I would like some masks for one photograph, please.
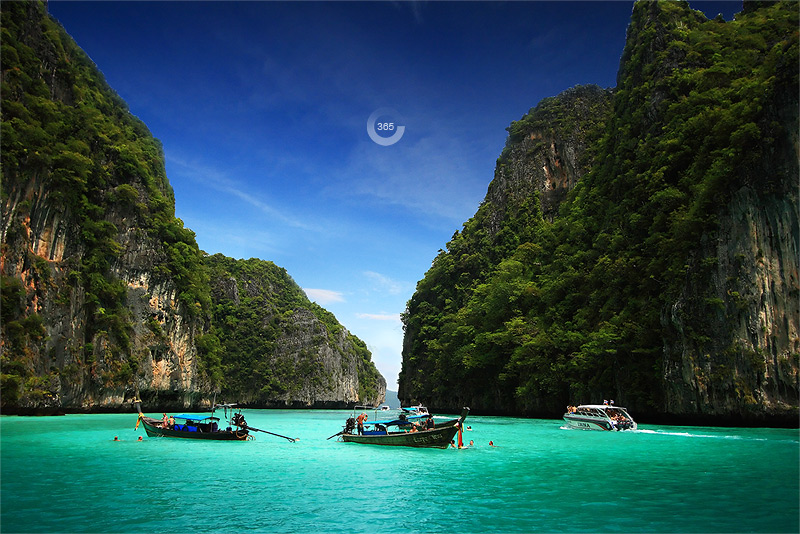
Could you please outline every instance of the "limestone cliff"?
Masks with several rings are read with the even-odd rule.
[[[520,205],[527,199],[538,197],[543,217],[552,222],[556,215],[560,204],[590,167],[590,156],[587,152],[589,145],[597,139],[599,132],[611,110],[613,92],[589,85],[572,88],[555,97],[544,99],[521,120],[515,122],[508,128],[509,134],[505,149],[498,160],[493,181],[489,185],[485,201],[494,207],[489,225],[495,234],[500,225],[498,215],[506,212],[506,207]]]
[[[3,49],[3,138],[2,266],[3,282],[3,408],[5,412],[128,408],[126,402],[135,389],[162,391],[178,404],[191,404],[200,391],[210,391],[210,385],[197,370],[194,336],[204,328],[204,312],[187,285],[175,284],[174,273],[178,250],[188,252],[182,262],[200,261],[194,237],[174,216],[174,200],[164,172],[162,149],[143,124],[130,114],[90,61],[36,1],[4,4],[2,11]]]
[[[236,260],[218,254],[205,258],[209,270],[215,311],[211,336],[216,336],[223,352],[228,373],[223,394],[253,406],[264,407],[344,407],[360,402],[379,405],[385,397],[386,381],[373,366],[370,353],[363,342],[348,332],[330,313],[310,301],[285,270],[269,262],[256,259]]]
[[[0,269],[2,273],[2,409],[4,413],[50,413],[60,411],[130,410],[129,400],[138,392],[149,409],[178,409],[208,403],[215,392],[225,391],[224,356],[215,340],[209,276],[194,235],[175,217],[173,192],[165,175],[163,148],[105,81],[96,67],[38,2],[8,2],[2,4],[2,212]],[[365,348],[359,363],[325,358],[325,384],[281,392],[274,401],[309,404],[308,398],[342,403],[353,402],[366,391],[379,401],[378,375]],[[269,361],[275,365],[293,369],[300,353],[329,353],[357,340],[346,335],[307,347],[302,340],[284,348]],[[281,324],[298,332],[320,330],[300,311],[297,320]],[[359,380],[367,375],[372,380],[368,388]],[[302,379],[315,381],[316,369]]]
[[[696,94],[718,83],[718,106],[729,106],[738,123],[715,126],[710,135],[728,135],[718,142],[721,151],[727,149],[719,165],[726,185],[715,188],[714,201],[703,204],[711,223],[703,226],[686,258],[685,276],[678,291],[671,295],[660,310],[664,339],[662,370],[665,393],[663,411],[706,421],[725,416],[734,421],[790,421],[797,416],[800,381],[800,307],[798,197],[798,118],[797,9],[789,4],[777,5],[746,3],[734,22],[710,21],[687,9],[667,9],[662,5],[636,6],[618,80],[619,86],[631,92],[646,79],[652,88],[648,96],[650,113],[642,119],[643,128],[663,127],[670,110],[682,106],[669,91],[678,78],[677,71],[700,67],[704,80],[695,88]],[[735,62],[722,58],[746,46],[770,65],[759,76],[735,70]],[[702,43],[701,30],[717,41],[722,57],[705,62],[679,43]],[[695,148],[700,154],[712,148],[714,141],[703,140]],[[707,112],[723,122],[731,119],[718,109]],[[794,35],[777,29],[794,27]],[[715,175],[710,165],[705,176]]]
[[[404,401],[418,400],[440,409],[469,405],[477,412],[559,416],[564,406],[613,398],[646,420],[694,423],[796,425],[800,392],[798,174],[798,11],[791,2],[749,2],[734,21],[710,20],[683,2],[641,2],[635,4],[615,88],[607,91],[589,87],[575,88],[543,102],[509,127],[509,137],[483,204],[438,256],[408,303],[399,396]]]

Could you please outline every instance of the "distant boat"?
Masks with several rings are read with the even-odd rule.
[[[392,410],[390,409],[392,408],[388,405],[384,404],[380,406],[380,411],[384,412]]]
[[[429,412],[428,408],[422,405],[415,405],[417,406],[401,407],[397,418],[414,422],[422,421],[434,416]]]
[[[429,411],[426,406],[420,405],[405,407],[401,407],[400,409],[402,413],[406,413],[408,415],[428,415]]]
[[[407,419],[400,418],[392,420],[384,420],[365,423],[361,435],[356,430],[356,417],[351,417],[347,420],[343,431],[330,437],[340,436],[340,440],[345,442],[376,445],[427,448],[448,448],[469,412],[469,408],[464,408],[459,418],[438,423],[434,423],[433,417],[429,415],[424,423],[417,424]]]
[[[255,439],[250,433],[250,431],[262,432],[283,438],[293,442],[295,439],[252,427],[248,425],[240,410],[234,410],[236,404],[228,404],[214,405],[211,415],[182,414],[160,419],[145,416],[138,401],[134,403],[139,414],[135,428],[142,424],[148,437],[163,437],[167,438],[242,441]],[[215,411],[220,408],[224,410],[227,426],[223,429],[219,427],[220,418],[214,416]],[[230,410],[230,419],[228,419],[228,410]]]
[[[564,421],[572,428],[591,430],[616,431],[625,430],[636,430],[637,424],[624,408],[619,406],[605,405],[580,405],[576,407],[570,407],[563,417]]]

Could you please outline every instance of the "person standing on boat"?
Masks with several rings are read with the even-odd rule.
[[[363,436],[364,427],[364,423],[367,419],[368,417],[366,413],[362,413],[358,416],[357,421],[358,434]]]

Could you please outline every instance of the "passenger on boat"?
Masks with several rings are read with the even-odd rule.
[[[169,419],[169,428],[173,428],[175,423],[175,421],[174,416],[170,416]]]
[[[358,433],[359,435],[363,435],[364,428],[364,424],[368,417],[366,413],[362,413],[358,416],[357,421]]]
[[[166,413],[163,413],[162,428],[168,428],[169,426],[169,419]]]

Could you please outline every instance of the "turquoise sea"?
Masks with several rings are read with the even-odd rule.
[[[651,426],[643,424],[637,432],[609,433],[564,429],[560,421],[476,416],[466,419],[473,430],[464,432],[465,443],[476,442],[467,449],[423,450],[348,444],[325,439],[340,430],[349,411],[246,410],[249,425],[301,439],[294,443],[261,433],[252,442],[206,442],[148,438],[141,427],[135,432],[136,415],[70,415],[59,417],[0,417],[1,532],[315,532],[391,533],[436,532],[469,533],[502,532],[799,532],[800,442],[797,430]]]

